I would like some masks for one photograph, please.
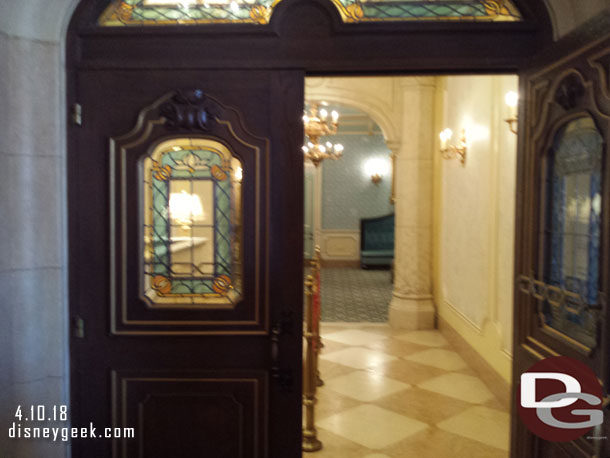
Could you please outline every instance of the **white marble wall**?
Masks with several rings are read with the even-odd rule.
[[[66,404],[67,398],[67,316],[65,279],[66,273],[64,207],[65,149],[61,118],[62,92],[59,43],[19,37],[0,32],[0,162],[0,195],[2,199],[0,222],[0,342],[0,449],[2,456],[14,458],[37,457],[53,458],[66,456],[65,444],[42,439],[16,440],[7,437],[17,406]]]

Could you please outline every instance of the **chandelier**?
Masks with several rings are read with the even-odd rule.
[[[311,161],[316,167],[325,159],[337,160],[341,157],[344,147],[340,144],[334,144],[329,141],[324,144],[320,144],[320,137],[330,135],[335,135],[337,132],[339,115],[338,112],[333,110],[330,114],[330,120],[328,110],[319,107],[326,104],[324,102],[320,103],[316,102],[311,104],[308,114],[303,115],[304,128],[307,141],[302,147],[305,159]]]

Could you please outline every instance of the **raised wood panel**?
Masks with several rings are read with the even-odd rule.
[[[264,373],[211,372],[179,373],[152,371],[114,371],[113,376],[113,427],[126,428],[135,428],[135,439],[115,439],[113,450],[113,458],[157,458],[206,456],[217,457],[254,458],[266,456],[265,443],[267,419],[267,380]]]

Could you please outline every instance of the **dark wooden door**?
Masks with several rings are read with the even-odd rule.
[[[83,439],[73,442],[73,457],[175,458],[186,457],[233,458],[300,457],[301,409],[301,360],[303,183],[302,122],[304,77],[302,71],[178,70],[122,70],[80,69],[73,74],[74,101],[80,104],[82,116],[70,126],[69,164],[71,300],[72,425],[80,426],[96,425],[98,436],[108,428],[135,428],[135,438]],[[180,220],[178,200],[187,195],[187,202],[199,192],[196,205]]]
[[[512,457],[610,457],[608,412],[606,408],[604,424],[580,439],[564,442],[546,441],[530,433],[517,414],[517,396],[521,374],[538,361],[553,356],[568,356],[591,367],[604,386],[606,401],[610,383],[609,322],[607,299],[610,283],[610,163],[608,159],[610,127],[610,38],[586,45],[565,43],[547,51],[539,61],[545,63],[521,75],[521,93],[524,103],[521,109],[520,150],[518,166],[515,336],[514,355]]]

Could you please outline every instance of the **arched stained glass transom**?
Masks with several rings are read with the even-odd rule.
[[[268,23],[274,9],[282,0],[114,0],[99,18],[99,24],[103,26],[126,26],[187,25],[221,23],[243,23],[264,24]],[[521,21],[522,17],[517,8],[508,0],[331,0],[340,13],[344,22],[352,23],[378,21],[497,21],[504,22]]]

